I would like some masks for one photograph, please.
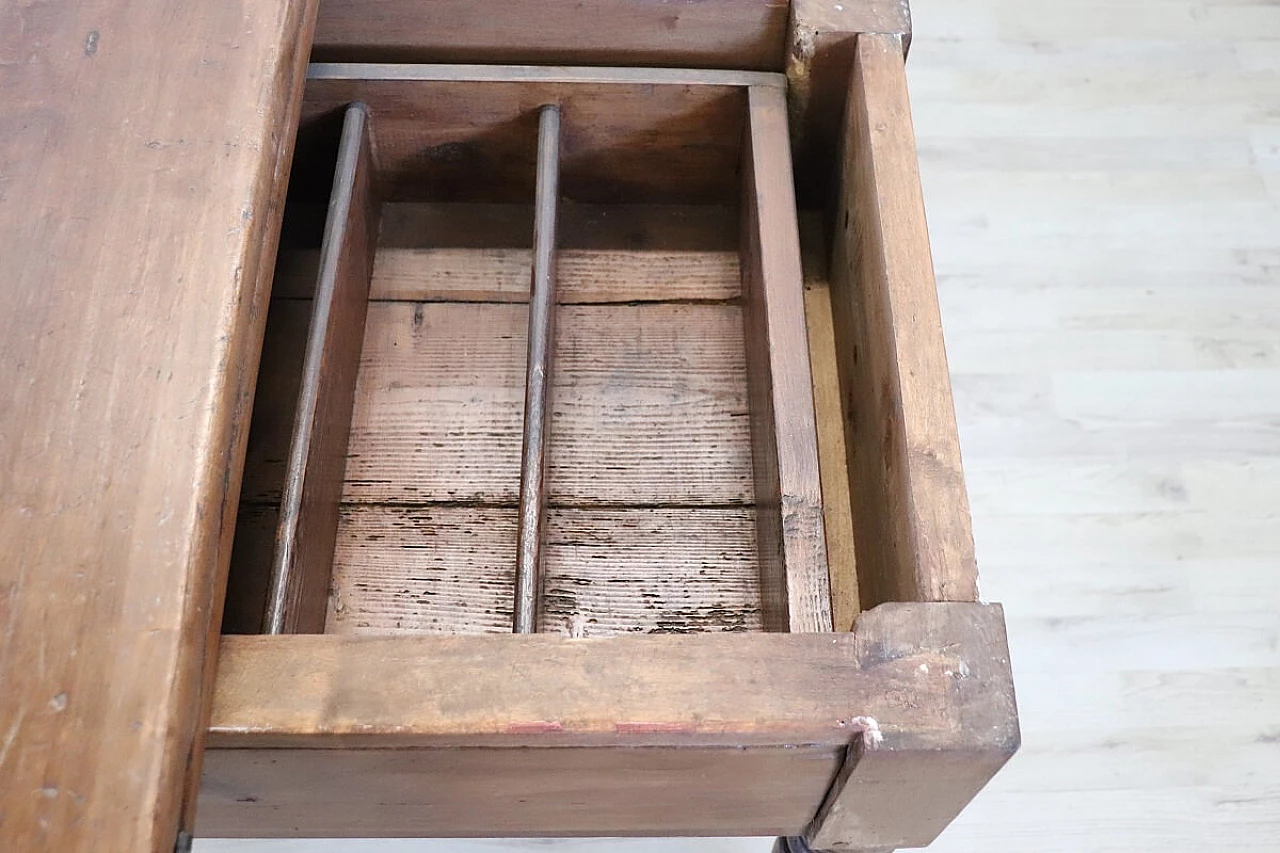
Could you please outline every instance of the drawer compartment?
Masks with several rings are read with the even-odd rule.
[[[522,562],[535,581],[536,630],[581,636],[698,631],[830,630],[831,620],[796,214],[790,188],[783,82],[778,75],[717,72],[494,69],[427,66],[314,66],[309,84],[248,452],[228,628],[237,631],[336,633],[511,632]],[[538,172],[539,144],[551,146],[552,178]],[[546,417],[525,409],[536,393],[546,395]],[[538,316],[536,276],[552,291]],[[539,230],[552,233],[539,252],[532,244]],[[538,120],[544,110],[556,118],[551,131]],[[327,205],[315,190],[332,185]]]
[[[824,221],[794,203],[783,78],[746,72],[442,66],[313,66],[306,95],[254,413],[200,803],[200,834],[241,836],[802,835],[817,849],[880,850],[927,845],[1015,751],[1019,739],[1001,609],[977,602],[973,549],[907,105],[901,43],[892,36],[859,36],[843,121],[837,204]]]

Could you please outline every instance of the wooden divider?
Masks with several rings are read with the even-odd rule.
[[[321,249],[321,261],[306,349],[299,402],[290,446],[271,569],[265,625],[266,633],[323,633],[357,370],[362,347],[369,287],[378,227],[378,207],[374,192],[367,109],[358,102],[346,111],[338,160]]]
[[[834,231],[831,292],[846,410],[846,436],[862,605],[864,611],[884,602],[977,600],[977,587],[973,540],[910,115],[901,39],[892,35],[860,35],[846,108],[840,199]]]
[[[792,184],[785,93],[781,88],[753,86],[748,89],[748,122],[744,152],[741,244],[745,326],[763,620],[766,630],[801,632],[831,631],[832,623],[810,366],[806,331],[797,215]]]
[[[532,633],[536,631],[541,592],[542,532],[546,501],[545,479],[550,408],[549,391],[555,340],[556,293],[555,261],[560,143],[560,109],[549,104],[540,110],[532,270],[528,320],[528,341],[520,491],[519,535],[513,628],[515,633]]]

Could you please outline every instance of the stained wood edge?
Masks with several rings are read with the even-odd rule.
[[[817,744],[843,746],[862,736],[871,719],[893,749],[969,749],[993,743],[1007,747],[1017,727],[1001,611],[998,604],[887,604],[859,616],[852,632],[829,634],[746,634],[652,635],[579,640],[559,635],[426,635],[371,637],[339,635],[225,636],[209,740],[210,748],[358,749],[424,747],[698,746]],[[1001,727],[978,729],[968,724],[984,712]]]
[[[909,0],[863,0],[859,2],[834,3],[829,0],[791,0],[785,71],[789,87],[794,146],[798,163],[797,186],[802,205],[806,207],[824,207],[831,202],[830,189],[839,173],[840,129],[849,78],[853,67],[856,41],[860,34],[881,34],[896,37],[904,57],[910,45],[912,30]]]
[[[743,148],[742,263],[744,332],[746,344],[763,620],[767,629],[797,632],[831,631],[832,623],[812,381],[806,326],[798,222],[792,187],[784,95],[774,88],[748,89],[748,120]]]
[[[831,271],[831,295],[842,382],[847,407],[845,429],[862,605],[867,608],[886,601],[977,601],[977,573],[970,517],[909,107],[904,64],[896,35],[861,36],[849,93]]]
[[[373,188],[373,169],[368,114],[363,104],[353,104],[346,112],[321,252],[321,259],[305,355],[299,401],[285,476],[268,592],[265,631],[272,633],[323,632],[357,373],[361,351],[378,224],[378,207]]]
[[[609,0],[516,0],[499,5],[479,5],[470,0],[382,0],[374,6],[355,0],[327,0],[322,6],[312,55],[323,61],[358,61],[522,63],[546,65],[638,65],[667,67],[781,69],[789,2],[785,0],[701,0],[679,4]]]
[[[312,63],[308,69],[307,80],[349,80],[417,82],[502,83],[519,82],[556,84],[709,86],[714,87],[771,87],[786,90],[787,78],[780,73],[676,68],[534,66],[508,65],[430,65],[383,63]]]
[[[556,324],[556,225],[558,202],[558,182],[561,142],[559,106],[547,105],[542,107],[539,118],[533,251],[529,297],[525,395],[523,416],[517,561],[513,631],[519,635],[537,631],[542,594],[543,524],[547,499],[545,481],[550,424],[552,375]]]
[[[424,748],[351,750],[220,749],[210,754],[207,786],[201,791],[200,833],[216,837],[390,838],[624,836],[704,836],[793,834],[802,832],[839,765],[844,750],[828,746],[607,748],[475,749]]]
[[[258,194],[263,203],[252,225],[247,262],[243,280],[253,282],[250,299],[241,300],[241,327],[229,338],[234,342],[227,363],[234,367],[218,412],[218,444],[225,452],[208,459],[206,482],[220,484],[222,491],[211,505],[218,505],[219,528],[207,527],[217,538],[207,609],[198,597],[189,598],[201,643],[182,643],[180,672],[199,672],[195,696],[180,688],[183,703],[194,707],[194,715],[179,718],[173,730],[180,752],[170,763],[178,775],[180,789],[175,829],[168,831],[174,816],[170,798],[179,786],[159,781],[153,837],[134,846],[166,853],[173,838],[172,850],[180,850],[193,836],[204,752],[216,689],[224,606],[248,436],[247,420],[252,411],[274,265],[279,245],[283,212],[296,141],[295,129],[302,111],[305,70],[317,16],[318,0],[300,0],[291,4],[281,20],[280,33],[297,35],[294,39],[284,38],[275,70],[277,87],[269,107],[280,131],[271,135],[272,145],[262,146]]]
[[[1020,732],[1003,619],[971,619],[973,605],[926,604],[913,613],[930,624],[930,633],[953,638],[963,667],[944,671],[957,685],[951,736],[943,746],[921,744],[881,726],[852,741],[842,767],[804,837],[815,851],[888,851],[901,847],[925,847],[934,840],[1020,747]],[[885,624],[891,631],[905,624],[900,620]],[[976,682],[982,689],[969,689]]]

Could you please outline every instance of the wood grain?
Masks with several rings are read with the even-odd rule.
[[[549,512],[546,567],[549,585],[540,630],[594,636],[631,631],[760,630],[760,612],[740,306],[717,298],[740,291],[737,252],[680,250],[680,269],[692,270],[686,280],[670,285],[692,298],[691,304],[586,304],[561,307],[551,482],[569,487],[553,494],[554,503],[602,509],[554,508]],[[526,318],[523,304],[399,303],[374,301],[370,307],[348,462],[345,507],[338,537],[327,631],[464,633],[510,629]],[[237,589],[253,595],[262,555],[253,555],[251,522],[278,493],[282,451],[267,448],[266,432],[285,442],[282,430],[255,430],[249,443],[261,471],[247,468],[245,496],[253,506],[237,556]],[[562,269],[562,283],[586,300],[632,295],[660,299],[670,292],[661,280],[648,295],[619,280],[610,294],[609,271],[639,274],[646,259],[665,250],[582,249],[580,257],[604,259]],[[280,361],[300,366],[300,348],[282,337],[303,335],[307,299],[278,298],[273,303],[263,375],[268,388],[288,388]],[[466,280],[481,281],[494,266],[495,249],[451,249]],[[609,221],[622,233],[653,235],[651,211],[619,211]],[[718,223],[718,215],[685,211],[670,222]],[[724,244],[717,223],[699,246]],[[421,286],[432,288],[442,273],[426,269]]]
[[[267,634],[323,631],[353,402],[368,303],[368,293],[378,229],[378,203],[372,192],[373,180],[367,110],[356,103],[346,113],[321,253],[321,258],[282,493],[264,624]]]
[[[349,445],[343,502],[416,503],[448,501],[515,503],[518,496],[526,339],[526,309],[522,305],[376,303],[369,308]]]
[[[859,615],[853,632],[824,634],[728,633],[580,638],[550,635],[402,636],[295,635],[227,637],[211,729],[211,748],[375,748],[414,747],[695,746],[821,744],[843,747],[862,734],[852,715],[876,718],[887,748],[955,746],[960,735],[973,745],[1003,743],[1017,734],[1012,717],[1002,717],[996,729],[965,728],[965,715],[1012,710],[1002,612],[998,605],[931,603],[886,605]],[[957,677],[963,661],[973,677]]]
[[[379,192],[389,200],[427,201],[527,201],[533,197],[538,107],[552,102],[561,106],[563,122],[562,195],[569,200],[587,202],[735,203],[738,193],[737,169],[745,114],[745,85],[752,84],[780,88],[786,83],[780,75],[656,69],[543,69],[523,67],[314,65],[311,69],[300,139],[307,137],[307,128],[353,101],[369,105],[379,166]]]
[[[777,0],[710,0],[680,4],[597,1],[577,2],[526,0],[482,8],[467,0],[437,0],[428,4],[399,0],[388,0],[372,5],[346,0],[326,0],[319,17],[313,55],[320,62],[391,62],[436,63],[459,62],[542,65],[638,65],[642,66],[782,70],[788,3]]]
[[[0,10],[0,240],[4,285],[0,290],[0,383],[6,398],[0,409],[0,536],[5,552],[0,581],[0,847],[9,850],[125,850],[169,853],[190,822],[212,677],[245,435],[282,201],[315,3],[275,2],[193,8],[178,22],[168,4],[87,2]]]
[[[557,255],[558,299],[563,304],[589,304],[734,300],[740,295],[739,262],[737,251],[598,249],[560,250]],[[371,299],[390,301],[527,302],[532,256],[528,248],[405,248],[384,246],[378,250],[371,287]],[[282,256],[273,291],[280,296],[307,298],[313,289],[317,254],[300,250]]]
[[[561,146],[561,115],[558,106],[548,105],[540,109],[532,269],[530,279],[522,438],[517,559],[513,632],[531,633],[537,630],[542,588],[543,516],[547,498],[546,477],[550,425],[552,376],[554,368],[557,305],[556,234]]]
[[[201,798],[199,832],[228,837],[488,837],[499,836],[758,835],[802,831],[839,764],[840,750],[827,746],[798,745],[792,749],[760,748],[475,749],[341,750],[220,750],[210,753]]]
[[[839,360],[835,343],[829,281],[829,260],[819,218],[815,215],[801,221],[801,240],[805,285],[804,298],[818,443],[824,527],[827,555],[833,630],[849,631],[860,609],[855,546],[844,429],[844,411],[839,378]]]
[[[840,203],[833,249],[831,296],[847,409],[845,426],[863,608],[887,601],[976,600],[977,578],[967,498],[918,173],[900,41],[894,36],[861,36],[849,94]]]
[[[931,843],[1018,749],[1020,739],[1003,620],[974,618],[973,606],[932,604],[911,612],[929,624],[928,633],[955,638],[972,650],[983,649],[985,653],[961,654],[962,666],[944,668],[944,675],[961,683],[974,680],[987,686],[954,708],[955,739],[944,750],[896,742],[891,735],[881,740],[868,736],[854,741],[806,836],[816,850],[888,850],[901,847],[925,847]],[[913,635],[921,629],[900,618],[884,625],[886,640],[901,630]]]
[[[743,314],[750,396],[752,450],[765,627],[770,630],[831,631],[832,621],[808,345],[805,322],[798,222],[791,182],[785,96],[775,88],[749,89],[749,123],[744,150],[742,261],[744,301]]]
[[[545,580],[539,632],[595,637],[626,633],[674,633],[760,630],[753,509],[551,509],[547,510],[543,571]],[[327,633],[504,633],[511,628],[513,575],[511,555],[516,545],[515,507],[467,506],[349,506],[344,509],[337,544]]]
[[[559,319],[549,483],[552,502],[607,504],[753,504],[740,308],[733,305],[650,305],[630,306],[562,306]],[[353,422],[344,501],[412,503],[460,501],[514,504],[518,493],[526,309],[519,305],[373,303],[370,308]]]
[[[791,0],[786,66],[797,169],[797,190],[803,206],[825,208],[833,202],[832,189],[840,175],[841,124],[859,34],[868,33],[900,36],[904,57],[911,41],[912,26],[908,0],[862,0],[850,3],[834,3],[827,0]]]
[[[822,635],[761,634],[573,639],[552,636],[396,637],[291,636],[227,638],[211,740],[219,752],[207,767],[202,832],[299,836],[323,834],[478,834],[493,826],[493,816],[471,817],[477,784],[509,806],[500,831],[514,834],[719,832],[798,833],[813,811],[813,794],[827,790],[850,742],[863,742],[870,718],[883,737],[873,750],[889,771],[923,755],[968,755],[983,769],[1007,757],[1018,738],[999,607],[968,604],[890,605],[860,616],[853,633]],[[929,800],[904,797],[925,821],[935,819]],[[344,780],[341,798],[326,779]]]

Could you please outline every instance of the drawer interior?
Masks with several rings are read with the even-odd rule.
[[[224,624],[228,633],[472,633],[513,631],[522,519],[522,459],[529,454],[531,424],[527,422],[534,236],[538,225],[540,114],[550,104],[558,110],[558,184],[554,189],[553,323],[546,375],[545,469],[537,504],[537,631],[582,636],[787,628],[777,589],[806,576],[826,596],[827,567],[793,201],[782,220],[761,217],[756,173],[777,168],[790,188],[783,113],[779,148],[762,147],[756,127],[753,92],[779,90],[774,75],[703,72],[493,69],[416,66],[314,66],[306,93],[256,394]],[[753,277],[779,242],[798,259],[793,277],[770,285],[795,292],[767,299]],[[799,497],[785,483],[799,469]]]

